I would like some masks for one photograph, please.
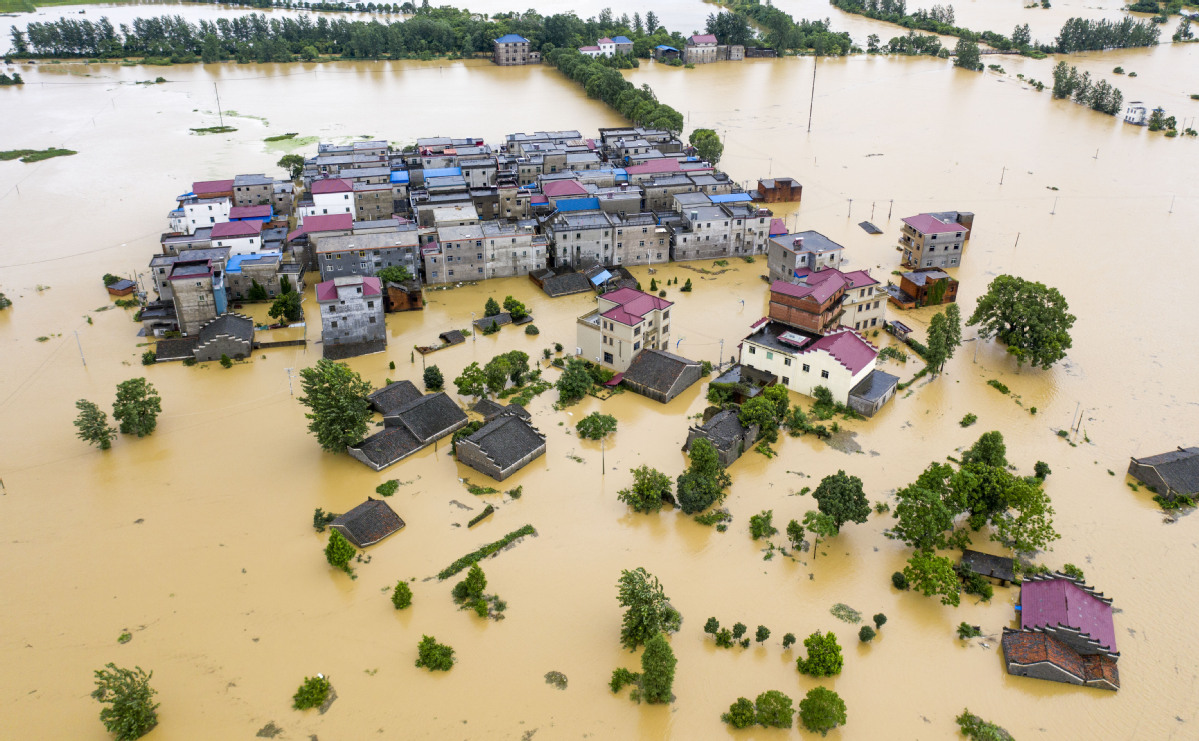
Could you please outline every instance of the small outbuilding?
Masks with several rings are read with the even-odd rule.
[[[1172,500],[1179,496],[1193,497],[1199,494],[1199,447],[1179,448],[1177,450],[1162,454],[1143,458],[1131,458],[1128,474],[1167,499]]]
[[[855,386],[850,390],[848,398],[848,405],[857,412],[867,417],[872,417],[895,395],[899,380],[897,376],[875,369]]]
[[[967,549],[963,551],[960,563],[962,568],[976,574],[998,580],[1001,586],[1005,586],[1014,580],[1013,559],[984,553]]]
[[[494,417],[475,432],[456,443],[455,452],[460,462],[485,474],[498,481],[502,481],[546,452],[546,438],[526,418],[514,413],[503,413]]]
[[[703,372],[699,363],[665,351],[648,349],[637,354],[628,368],[623,374],[622,383],[634,392],[662,403],[668,403],[699,380]]]
[[[405,527],[405,523],[385,501],[368,498],[365,502],[333,520],[330,527],[337,531],[358,548],[364,548],[380,541]]]
[[[450,346],[465,343],[465,338],[461,330],[451,330],[439,334],[439,337],[446,346]]]
[[[690,427],[683,450],[688,452],[696,438],[704,438],[711,442],[717,451],[721,464],[726,467],[732,464],[757,440],[759,429],[757,425],[746,427],[740,423],[738,409],[727,409],[716,412],[700,426]]]
[[[126,296],[132,293],[136,289],[137,285],[134,281],[126,279],[121,279],[105,287],[110,295],[117,296]]]

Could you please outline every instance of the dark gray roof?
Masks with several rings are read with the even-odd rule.
[[[403,426],[407,428],[421,441],[426,444],[432,440],[442,436],[468,421],[466,415],[451,398],[443,392],[423,396],[407,403],[392,414],[385,417],[385,424],[390,427]]]
[[[409,430],[401,425],[386,428],[353,447],[357,449],[378,468],[387,466],[422,448],[424,444]]]
[[[833,250],[843,249],[842,245],[833,241],[819,232],[808,230],[803,232],[790,233],[771,238],[777,243],[794,252],[823,252]],[[793,241],[797,238],[803,238],[802,246],[796,246]]]
[[[522,417],[526,419],[530,418],[531,414],[521,406],[513,404],[503,405],[489,399],[482,399],[472,407],[472,411],[481,415],[488,421],[498,416],[506,414],[514,414]]]
[[[624,374],[624,381],[631,384],[645,387],[667,395],[683,375],[689,366],[697,366],[697,362],[660,350],[643,350],[633,360],[629,368]]]
[[[727,449],[736,444],[746,430],[739,421],[737,409],[727,409],[717,413],[704,424],[700,428],[708,439],[719,449]]]
[[[962,567],[974,573],[1007,581],[1014,581],[1013,564],[1013,559],[970,550],[964,550],[961,560]]]
[[[466,439],[479,446],[480,450],[503,470],[545,445],[545,438],[532,424],[520,416],[504,414],[493,419]]]
[[[556,297],[589,291],[593,289],[587,278],[582,273],[572,272],[557,273],[547,268],[543,273],[536,274],[537,278],[542,281],[543,292],[552,297]]]
[[[464,336],[460,330],[451,330],[440,334],[439,337],[442,341],[450,345],[462,344],[465,340]]]
[[[422,394],[412,382],[407,380],[402,380],[393,383],[369,395],[368,400],[375,410],[385,415],[394,413],[407,404],[422,397]]]
[[[196,346],[200,344],[200,337],[185,337],[181,338],[162,339],[157,342],[155,348],[156,358],[158,362],[181,360],[194,357],[193,352]]]
[[[330,526],[337,529],[359,548],[376,543],[403,528],[406,524],[391,508],[385,501],[368,498],[368,500],[333,520]]]
[[[1132,459],[1135,464],[1152,468],[1173,493],[1189,495],[1199,492],[1199,447],[1179,448],[1177,450],[1158,455]],[[1129,473],[1137,474],[1131,468]]]
[[[509,312],[502,312],[499,314],[482,318],[474,321],[474,325],[479,332],[493,324],[500,326],[504,326],[512,323],[512,318]]]
[[[929,280],[935,281],[950,277],[947,273],[938,269],[930,269],[904,273],[903,272],[902,277],[907,279],[915,285],[922,286],[926,284]]]
[[[202,343],[216,336],[225,335],[249,342],[253,342],[254,332],[254,324],[252,319],[243,315],[231,313],[226,313],[218,316],[206,323],[200,328],[198,334]]]
[[[899,378],[880,370],[874,370],[869,374],[851,390],[849,396],[861,398],[872,402],[883,398],[898,384]]]

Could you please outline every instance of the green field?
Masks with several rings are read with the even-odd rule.
[[[22,162],[35,162],[59,156],[70,156],[78,153],[72,150],[53,148],[43,150],[28,150],[30,149],[0,151],[0,161],[9,161],[18,159]]]

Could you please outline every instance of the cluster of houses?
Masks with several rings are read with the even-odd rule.
[[[711,34],[694,34],[688,38],[682,50],[666,45],[658,45],[652,51],[652,56],[655,60],[664,61],[678,60],[685,64],[703,64],[721,61],[740,61],[748,57],[773,57],[777,53],[771,49],[720,44],[716,36]],[[540,52],[532,50],[530,40],[516,34],[508,34],[493,41],[493,63],[503,66],[538,64],[542,62]],[[595,44],[578,47],[579,53],[591,57],[613,57],[618,54],[633,56],[633,41],[623,35],[611,38],[604,37],[597,40]]]

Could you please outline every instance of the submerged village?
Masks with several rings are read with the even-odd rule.
[[[1187,373],[1197,346],[1120,312],[1094,278],[1133,237],[1160,245],[1172,271],[1188,274],[1198,199],[1189,180],[1194,123],[1162,65],[1194,54],[1188,12],[1140,2],[1118,23],[1029,3],[1010,37],[990,31],[1015,13],[947,7],[833,0],[835,21],[796,20],[767,1],[719,0],[691,34],[667,31],[656,15],[485,13],[421,6],[273,3],[244,10],[184,5],[178,16],[113,24],[71,6],[59,20],[13,28],[16,78],[0,77],[23,123],[36,96],[40,143],[6,130],[22,158],[0,203],[10,224],[0,255],[0,332],[5,337],[0,492],[10,568],[9,693],[19,734],[107,738],[709,738],[863,738],[1192,737],[1198,711],[1186,700],[1195,649],[1164,634],[1184,617],[1199,469]],[[60,185],[101,170],[107,181],[67,211]],[[942,124],[873,118],[914,102],[947,113]],[[153,82],[131,78],[131,51],[177,65]],[[1134,97],[1103,81],[1111,49]],[[1054,63],[1052,101],[1022,104],[1037,91]],[[1175,13],[1174,50],[1154,48]],[[50,206],[88,219],[49,219]]]

